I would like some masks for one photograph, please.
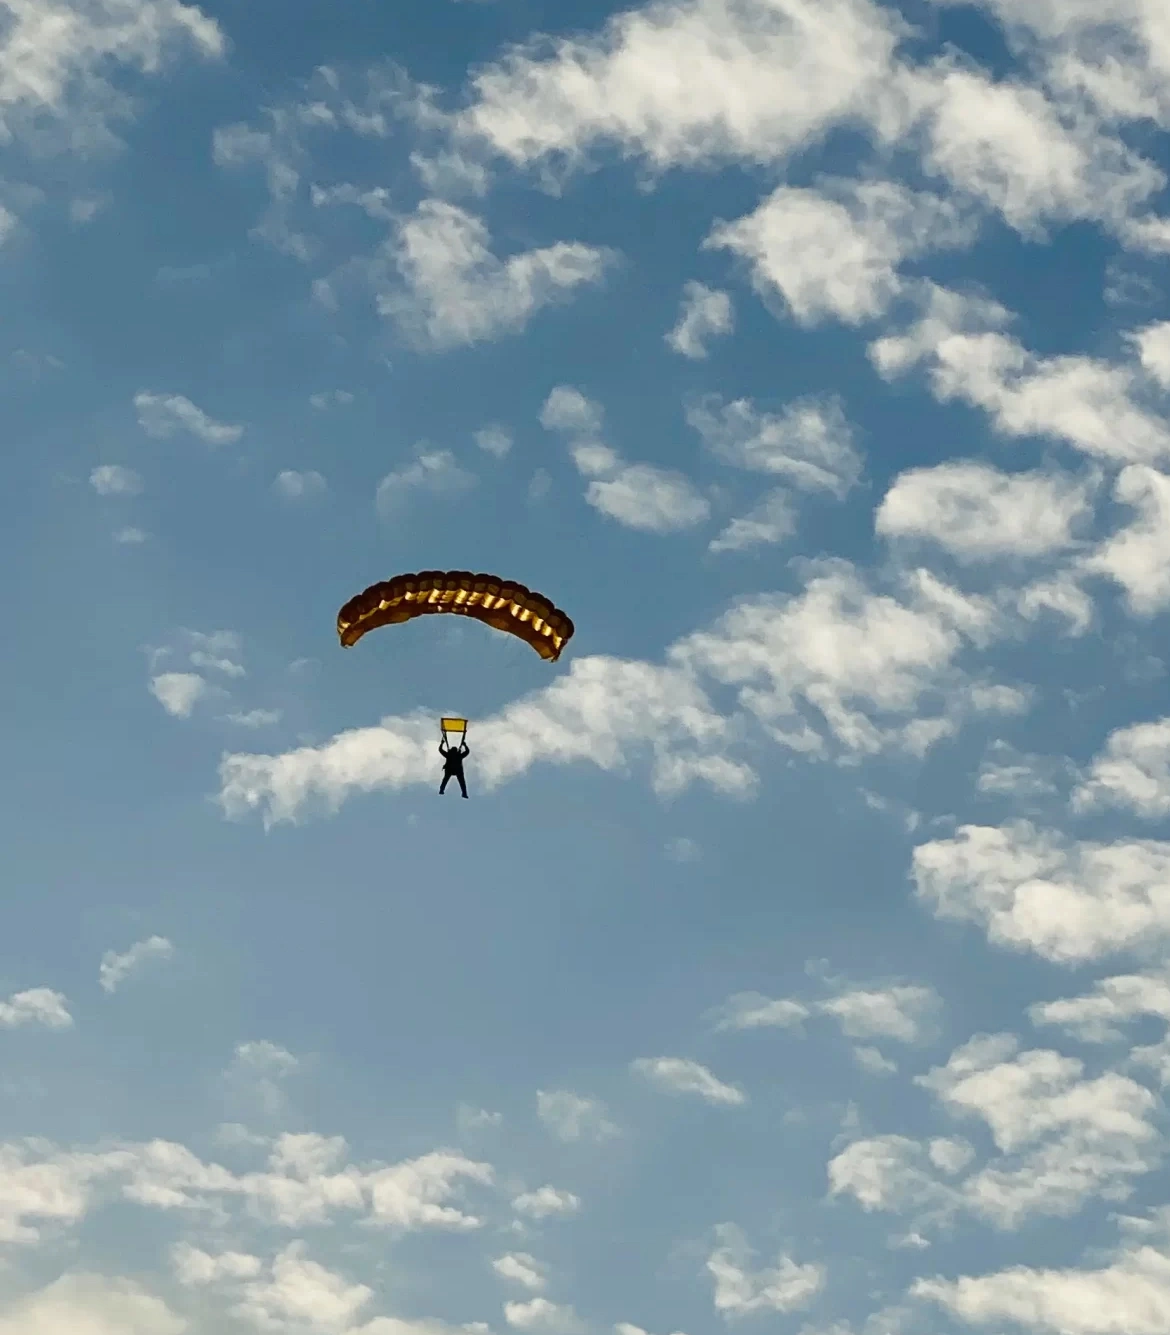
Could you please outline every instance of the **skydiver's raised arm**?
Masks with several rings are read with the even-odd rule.
[[[448,753],[449,749],[445,739],[440,741],[438,748],[440,754],[445,757]]]
[[[460,746],[459,751],[460,755],[466,757],[469,753],[469,748],[465,741]]]

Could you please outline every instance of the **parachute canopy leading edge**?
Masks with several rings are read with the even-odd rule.
[[[344,605],[338,615],[337,628],[342,647],[351,647],[371,629],[405,622],[422,615],[446,613],[469,616],[493,628],[516,636],[526,642],[545,660],[556,661],[575,630],[572,620],[543,596],[518,583],[507,581],[493,575],[463,571],[426,571],[398,576],[371,586]]]

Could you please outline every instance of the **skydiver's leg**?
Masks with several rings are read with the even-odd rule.
[[[446,788],[451,776],[450,773],[445,771],[440,785],[439,792],[440,794],[444,794]]]
[[[467,789],[465,779],[462,771],[456,773],[456,775],[461,791],[463,797],[466,798],[468,797]]]

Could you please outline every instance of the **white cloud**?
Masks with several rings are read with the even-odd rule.
[[[709,1069],[694,1060],[668,1057],[638,1058],[631,1063],[631,1070],[664,1092],[679,1095],[694,1095],[713,1105],[736,1106],[744,1104],[747,1100],[743,1091],[738,1087],[719,1080]]]
[[[213,446],[234,443],[244,434],[241,426],[217,422],[182,395],[160,395],[142,391],[135,395],[134,401],[140,426],[147,435],[159,439],[166,439],[181,431],[186,431]]]
[[[1135,1180],[1157,1166],[1162,1150],[1154,1096],[1143,1086],[1114,1072],[1085,1079],[1083,1063],[1049,1050],[1020,1051],[1014,1036],[979,1035],[954,1051],[945,1065],[914,1081],[933,1092],[952,1116],[981,1118],[987,1125],[997,1152],[985,1164],[968,1173],[975,1152],[965,1140],[940,1138],[922,1142],[893,1134],[856,1140],[829,1163],[830,1193],[852,1195],[864,1209],[909,1215],[918,1230],[949,1222],[960,1211],[987,1220],[1000,1229],[1013,1230],[1031,1216],[1066,1217],[1075,1214],[1094,1195],[1115,1202],[1128,1196]]]
[[[853,1055],[860,1069],[872,1075],[883,1076],[894,1074],[898,1071],[897,1064],[883,1055],[878,1048],[867,1045],[858,1045],[853,1050]]]
[[[492,1168],[450,1151],[436,1151],[394,1164],[349,1164],[345,1140],[311,1133],[283,1133],[274,1139],[264,1168],[240,1173],[201,1159],[183,1145],[159,1139],[94,1151],[61,1152],[43,1139],[0,1145],[0,1240],[26,1243],[38,1240],[38,1222],[74,1223],[86,1216],[100,1185],[106,1199],[114,1191],[123,1199],[150,1210],[209,1212],[227,1222],[232,1205],[263,1226],[297,1229],[326,1223],[339,1216],[356,1216],[367,1224],[400,1233],[418,1230],[468,1231],[480,1227],[483,1221],[459,1208],[458,1197],[465,1184],[491,1185]],[[194,1282],[226,1267],[184,1250],[180,1256]],[[231,1262],[236,1272],[251,1268],[247,1262]]]
[[[451,1151],[435,1151],[396,1164],[359,1166],[345,1162],[347,1147],[344,1139],[309,1133],[278,1135],[264,1170],[236,1174],[218,1164],[204,1162],[183,1146],[159,1140],[124,1151],[116,1166],[128,1175],[122,1195],[140,1205],[167,1210],[221,1207],[237,1201],[262,1222],[291,1230],[328,1222],[336,1215],[358,1215],[370,1225],[400,1233],[418,1230],[470,1231],[481,1227],[482,1221],[453,1204],[463,1183],[490,1184],[493,1176],[490,1165],[477,1163]]]
[[[248,1279],[244,1284],[242,1295],[233,1310],[246,1321],[260,1330],[310,1329],[323,1332],[352,1330],[354,1321],[373,1296],[373,1290],[365,1284],[354,1284],[305,1256],[305,1243],[297,1241],[284,1248],[273,1260],[269,1277]]]
[[[710,1018],[715,1022],[716,1031],[747,1030],[762,1028],[800,1029],[813,1012],[808,1004],[793,999],[773,999],[756,992],[736,993],[712,1011]]]
[[[232,631],[220,630],[207,633],[184,629],[180,634],[179,638],[186,648],[189,663],[194,667],[233,678],[245,677],[247,671],[238,661],[242,648],[240,635]]]
[[[103,955],[99,970],[99,983],[103,990],[112,994],[122,981],[149,959],[169,959],[173,954],[173,945],[168,938],[154,935],[135,943],[125,952],[120,954],[111,950]]]
[[[581,1203],[579,1198],[571,1192],[561,1190],[549,1185],[545,1185],[532,1191],[521,1193],[512,1200],[513,1209],[518,1213],[537,1220],[551,1217],[564,1216],[576,1213],[580,1208]]]
[[[921,99],[925,168],[1001,214],[1008,224],[1025,235],[1036,236],[1045,223],[1090,218],[1126,231],[1126,222],[1164,182],[1160,171],[1089,117],[1064,114],[1035,87],[1007,80],[995,80],[984,72],[945,58],[909,80],[910,97]]]
[[[1098,980],[1090,993],[1075,997],[1035,1003],[1029,1009],[1029,1017],[1034,1024],[1058,1026],[1084,1042],[1103,1043],[1118,1041],[1124,1037],[1123,1026],[1141,1017],[1150,1016],[1160,1018],[1170,1026],[1170,979],[1158,973],[1117,976]]]
[[[715,554],[728,551],[745,551],[759,546],[778,543],[792,535],[796,528],[795,508],[791,495],[781,487],[769,492],[747,513],[732,520],[708,545],[708,550]]]
[[[0,1002],[0,1028],[14,1028],[29,1024],[37,1024],[54,1029],[64,1029],[72,1026],[73,1020],[68,1010],[65,995],[49,988],[39,987],[19,992]]]
[[[840,562],[815,566],[801,594],[744,598],[708,629],[692,634],[671,648],[667,658],[690,671],[737,688],[739,703],[778,743],[804,753],[825,754],[829,739],[845,754],[873,754],[887,748],[919,753],[953,731],[963,711],[1018,707],[1006,697],[982,694],[957,668],[955,661],[967,643],[983,644],[997,632],[999,616],[986,600],[960,594],[922,570],[907,576],[901,598],[870,590],[851,566]],[[926,701],[940,692],[945,693],[937,714]]]
[[[1145,371],[1164,389],[1170,389],[1170,320],[1149,325],[1131,335],[1132,342],[1136,346],[1141,364]]]
[[[801,324],[814,325],[831,315],[853,326],[881,315],[902,287],[898,264],[928,250],[964,244],[972,239],[974,230],[953,201],[914,192],[892,182],[831,180],[821,182],[819,190],[780,186],[751,213],[731,223],[719,222],[703,244],[706,249],[728,249],[750,263],[753,287],[766,299],[779,294],[787,311]]]
[[[713,0],[685,0],[614,14],[598,35],[559,41],[554,48],[520,47],[472,76],[470,104],[457,120],[459,138],[483,144],[519,167],[554,159],[577,163],[591,146],[608,142],[658,168],[701,165],[727,157],[750,163],[770,163],[816,139],[833,123],[864,115],[889,75],[897,25],[886,11],[858,0],[745,0],[733,6]]]
[[[1104,806],[1125,808],[1147,819],[1159,819],[1170,813],[1170,716],[1158,720],[1117,729],[1108,738],[1103,752],[1093,759],[1087,775],[1071,796],[1074,810],[1082,811]]]
[[[9,17],[0,40],[0,122],[5,134],[38,149],[83,155],[117,146],[109,124],[126,116],[132,108],[109,77],[116,66],[130,67],[148,75],[158,74],[180,51],[191,51],[206,58],[221,58],[227,43],[218,24],[198,7],[169,0],[136,0],[132,5],[105,0],[79,7],[68,0],[40,0],[38,4],[8,6]]]
[[[142,530],[135,527],[125,527],[115,532],[114,539],[117,543],[127,545],[137,545],[146,541],[148,535]]]
[[[932,1036],[941,1000],[933,988],[909,984],[896,984],[883,988],[845,988],[825,1000],[774,999],[755,992],[736,993],[713,1010],[709,1016],[717,1031],[742,1031],[766,1028],[788,1029],[802,1032],[805,1022],[818,1014],[831,1018],[846,1038],[858,1040],[883,1039],[906,1044],[918,1044]]]
[[[309,395],[309,402],[311,406],[319,411],[324,411],[332,407],[342,407],[351,405],[354,401],[354,396],[351,392],[343,390],[330,390]]]
[[[701,856],[701,849],[696,841],[686,836],[682,836],[668,841],[664,848],[665,855],[672,861],[679,863],[688,863],[697,861]]]
[[[477,445],[480,449],[498,458],[502,458],[511,450],[513,443],[511,435],[506,428],[497,424],[493,424],[475,431],[474,438]]]
[[[518,1284],[532,1291],[538,1291],[544,1287],[546,1282],[541,1263],[527,1253],[510,1253],[494,1259],[491,1267],[501,1278]]]
[[[42,1226],[75,1224],[86,1215],[92,1202],[96,1184],[126,1166],[126,1154],[116,1150],[98,1153],[60,1152],[43,1140],[0,1144],[0,1243],[28,1245],[40,1241]]]
[[[378,484],[375,499],[376,511],[385,519],[399,517],[409,505],[411,496],[421,491],[439,497],[453,497],[466,491],[475,485],[475,477],[458,466],[451,451],[421,448],[413,463],[385,475]]]
[[[686,408],[686,419],[717,457],[735,467],[784,477],[789,484],[805,491],[826,490],[840,499],[856,484],[860,475],[862,460],[853,442],[853,433],[837,398],[795,400],[777,414],[759,412],[749,399],[725,402],[717,395],[710,395]]]
[[[184,1335],[189,1329],[188,1323],[170,1309],[164,1301],[130,1279],[112,1278],[84,1272],[69,1272],[38,1291],[0,1306],[0,1335]]]
[[[553,1136],[565,1142],[588,1140],[602,1141],[617,1134],[617,1128],[607,1116],[605,1105],[596,1099],[584,1097],[567,1090],[544,1091],[537,1090],[537,1116]]]
[[[614,259],[609,251],[579,243],[563,242],[500,259],[491,253],[487,228],[481,220],[447,201],[424,199],[413,215],[398,225],[395,237],[386,246],[383,266],[374,273],[379,313],[394,318],[405,336],[420,347],[439,350],[468,345],[521,331],[535,314],[548,305],[563,300],[580,287],[598,283]],[[391,264],[402,281],[392,285],[387,275]]]
[[[721,1244],[712,1252],[705,1266],[714,1281],[714,1304],[716,1311],[726,1317],[733,1318],[766,1312],[787,1313],[806,1307],[825,1286],[825,1267],[815,1264],[798,1264],[788,1255],[781,1255],[774,1266],[753,1272],[749,1268],[752,1252],[739,1229],[728,1223],[715,1228]]]
[[[975,787],[980,794],[1008,798],[1019,807],[1030,802],[1042,802],[1058,795],[1060,783],[1072,772],[1072,764],[1065,759],[1023,754],[1000,739],[990,746],[980,765]]]
[[[1008,1035],[978,1036],[954,1051],[946,1065],[915,1081],[935,1093],[950,1112],[983,1118],[1001,1155],[962,1184],[965,1205],[1003,1228],[1015,1228],[1028,1215],[1068,1216],[1078,1211],[1088,1197],[1099,1193],[1109,1200],[1122,1200],[1132,1188],[1132,1179],[1150,1172],[1160,1159],[1161,1137],[1154,1124],[1157,1100],[1144,1086],[1115,1072],[1086,1080],[1083,1062],[1048,1050],[1018,1052],[1016,1039]]]
[[[276,477],[273,484],[275,490],[286,499],[291,500],[306,499],[314,495],[318,495],[326,489],[325,479],[320,473],[314,470],[301,471],[283,470]]]
[[[710,504],[689,479],[677,471],[641,464],[627,464],[616,451],[596,438],[603,420],[602,408],[573,387],[561,385],[553,388],[541,409],[540,422],[547,429],[562,432],[570,439],[570,453],[580,474],[591,479],[586,491],[586,502],[624,526],[647,532],[666,533],[689,528],[708,519]]]
[[[678,472],[643,464],[628,464],[614,455],[611,468],[597,469],[595,457],[578,458],[579,450],[573,452],[579,470],[587,476],[595,476],[586,489],[586,501],[597,510],[625,527],[657,534],[671,533],[690,528],[705,521],[710,513],[709,503],[686,476]]]
[[[1117,501],[1136,510],[1139,516],[1128,526],[1104,542],[1100,548],[1081,562],[1084,570],[1111,578],[1124,589],[1130,611],[1141,616],[1150,616],[1170,603],[1170,476],[1148,467],[1134,464],[1123,469],[1117,478],[1114,494]]]
[[[1150,724],[1135,724],[1129,728],[1119,728],[1107,738],[1105,750],[1094,759],[1086,778],[1071,795],[1074,810],[1088,810],[1097,806],[1122,806],[1149,820],[1156,820],[1170,812],[1170,718],[1160,718]]]
[[[835,1156],[827,1165],[830,1195],[851,1195],[866,1212],[881,1211],[912,1214],[925,1226],[945,1216],[954,1207],[954,1190],[941,1180],[939,1170],[932,1160],[929,1146],[901,1135],[883,1135],[856,1140]],[[956,1153],[964,1147],[960,1144],[950,1146],[946,1163],[954,1162]]]
[[[280,710],[256,708],[251,710],[230,712],[226,717],[227,721],[239,726],[251,729],[260,728],[274,725],[280,721],[282,715]]]
[[[870,357],[881,375],[889,380],[919,364],[927,366],[932,390],[939,401],[959,400],[985,410],[996,430],[1009,437],[1035,436],[1063,441],[1091,456],[1116,463],[1152,463],[1170,453],[1170,428],[1162,418],[1142,405],[1143,378],[1131,367],[1080,355],[1037,357],[1002,331],[1012,317],[1002,306],[924,283],[920,288],[923,316],[905,332],[881,337],[869,346]]]
[[[148,688],[169,715],[181,718],[190,717],[196,703],[207,694],[209,688],[205,679],[197,673],[187,672],[165,672],[152,677]]]
[[[589,399],[579,390],[571,386],[560,385],[553,388],[542,406],[539,418],[541,425],[548,430],[556,430],[575,437],[590,437],[600,432],[603,421],[603,411],[600,405]]]
[[[1121,840],[1113,843],[1075,842],[1022,821],[998,827],[962,825],[952,837],[928,842],[914,849],[912,870],[919,898],[940,918],[979,925],[992,944],[1030,951],[1055,962],[1085,962],[1124,950],[1153,948],[1170,934],[1170,845],[1150,840]]]
[[[1065,620],[1068,633],[1075,636],[1082,635],[1093,622],[1094,603],[1070,571],[1059,572],[1053,579],[1042,579],[1020,589],[1017,600],[1017,611],[1025,621],[1036,622],[1047,612]]]
[[[874,520],[877,533],[888,538],[930,539],[963,561],[989,560],[1005,556],[1036,558],[1074,545],[1074,527],[1090,513],[1090,493],[1093,481],[1055,472],[1038,471],[1008,474],[986,464],[973,461],[957,461],[903,472],[894,481],[879,506]]]
[[[253,1279],[261,1273],[263,1264],[259,1258],[251,1254],[229,1251],[213,1255],[182,1241],[171,1249],[171,1261],[177,1280],[185,1287],[196,1287],[216,1284],[226,1280]]]
[[[142,491],[142,479],[134,470],[118,465],[101,465],[93,469],[90,474],[90,482],[96,492],[101,496],[134,495]]]
[[[473,1134],[488,1127],[493,1127],[501,1125],[503,1120],[502,1115],[497,1111],[493,1111],[461,1103],[456,1110],[456,1123],[461,1134]]]
[[[915,985],[897,985],[885,989],[849,990],[820,1003],[818,1010],[836,1020],[845,1036],[856,1039],[885,1039],[908,1044],[919,1043],[929,1036],[941,1000],[932,988]]]
[[[726,292],[708,287],[698,281],[688,281],[684,287],[680,313],[676,324],[665,336],[665,340],[672,349],[688,359],[699,360],[708,356],[707,342],[712,338],[729,334],[733,328],[733,309],[730,297]]]
[[[299,1069],[300,1063],[294,1055],[279,1045],[267,1040],[242,1042],[236,1046],[231,1063],[224,1074],[228,1086],[265,1116],[278,1117],[285,1113],[287,1101],[282,1083]]]
[[[1170,1259],[1163,1250],[1144,1246],[1127,1250],[1110,1264],[1099,1268],[1040,1269],[1021,1265],[980,1277],[964,1276],[952,1281],[941,1277],[916,1279],[910,1291],[914,1298],[933,1301],[959,1319],[971,1325],[999,1327],[1006,1322],[1034,1332],[1050,1332],[1054,1335],[1162,1335],[1170,1326]]]
[[[536,1297],[523,1302],[509,1301],[504,1304],[504,1313],[507,1324],[515,1329],[560,1332],[567,1334],[579,1330],[580,1324],[572,1308],[554,1303],[544,1297]]]

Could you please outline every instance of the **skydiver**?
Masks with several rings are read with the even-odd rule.
[[[457,748],[448,745],[445,738],[439,744],[439,752],[444,758],[444,768],[439,793],[443,794],[452,776],[457,780],[463,797],[467,799],[468,795],[463,768],[463,760],[470,752],[465,740],[461,741]]]

